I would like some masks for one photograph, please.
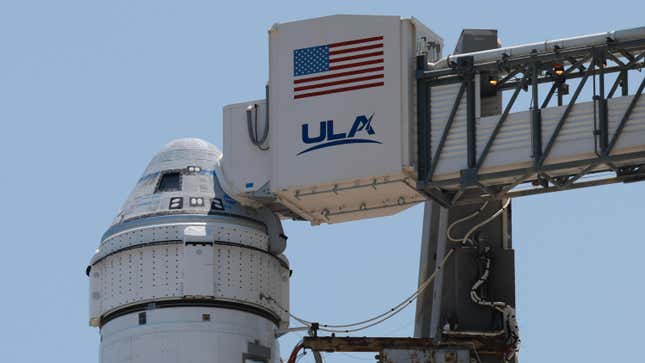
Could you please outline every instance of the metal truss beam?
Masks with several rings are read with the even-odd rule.
[[[616,95],[620,87],[620,96],[629,96],[628,73],[645,67],[645,39],[628,42],[609,42],[602,46],[565,50],[556,48],[551,52],[520,57],[509,57],[493,62],[475,64],[466,56],[458,58],[459,63],[450,64],[446,69],[428,69],[425,58],[418,58],[417,70],[418,172],[418,189],[445,207],[456,206],[465,190],[477,188],[490,197],[499,198],[505,195],[520,196],[626,181],[624,177],[616,175],[628,161],[642,162],[645,157],[645,152],[611,155],[645,87],[645,78],[641,81],[621,119],[614,133],[610,136],[607,101]],[[531,151],[534,162],[531,167],[481,174],[481,170],[499,133],[522,90],[527,91],[530,84],[532,98],[531,107]],[[548,164],[548,159],[568,118],[586,86],[593,77],[594,124],[593,128],[596,158]],[[474,74],[496,74],[499,79],[494,86],[500,92],[513,91],[488,139],[481,145],[477,145],[477,127],[475,115]],[[463,101],[466,94],[466,169],[462,170],[460,177],[446,180],[434,180],[438,162],[441,158],[459,106]],[[430,98],[433,87],[448,84],[461,84],[457,96],[434,152],[429,152],[431,139]],[[541,110],[549,106],[553,98],[557,95],[558,106],[563,104],[563,95],[568,93],[568,80],[579,81],[554,129],[543,147],[543,134],[541,122]],[[587,175],[599,171],[614,171],[616,177],[599,180],[579,182]],[[538,85],[551,82],[551,86],[540,103]],[[540,187],[529,190],[513,191],[519,184],[531,182]],[[577,169],[574,175],[554,177],[549,176],[568,169]],[[490,184],[493,179],[513,180],[503,185]],[[606,77],[609,74],[618,74],[608,87]]]

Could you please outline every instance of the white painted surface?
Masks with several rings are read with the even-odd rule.
[[[260,156],[233,148],[249,137],[240,132],[225,140],[236,154],[230,156],[235,162],[235,172],[269,181],[270,190],[278,196],[278,201],[295,213],[314,224],[333,223],[393,214],[423,199],[415,190],[416,172],[416,105],[415,58],[418,40],[423,37],[441,42],[439,37],[415,19],[407,20],[389,16],[337,15],[274,25],[269,32],[271,149]],[[384,86],[296,99],[294,54],[297,50],[382,35]],[[519,174],[532,165],[530,111],[510,113],[480,170],[480,174],[517,170]],[[579,102],[572,109],[545,163],[546,165],[595,157],[593,127],[594,107],[592,102]],[[439,156],[433,161],[434,173],[430,179],[437,181],[452,180],[447,189],[458,189],[460,173],[467,168],[466,98],[464,94]],[[360,136],[379,143],[348,143],[301,153],[317,143],[304,143],[302,125],[307,124],[313,137],[319,135],[319,123],[333,119],[333,132],[337,134],[349,131],[358,115],[372,116],[373,134]],[[429,153],[434,159],[460,84],[431,87],[430,104],[431,141]],[[636,106],[614,151],[613,155],[645,150],[645,99],[641,99]],[[476,149],[479,158],[501,115],[480,117],[480,76],[476,74]],[[545,43],[537,43],[473,53],[476,58],[511,50],[524,52],[551,44],[572,46],[606,40],[603,33]],[[547,144],[566,106],[542,109],[543,148]],[[608,101],[610,138],[632,97],[614,97]],[[642,36],[643,28],[610,33],[623,40]],[[487,184],[500,184],[511,182],[513,177],[506,176],[495,179],[485,179]],[[571,168],[549,172],[553,176],[575,173],[580,169]],[[433,66],[447,67],[444,59]],[[328,90],[338,86],[331,85],[317,90]],[[405,201],[395,206],[391,201]],[[338,79],[350,79],[353,75]]]
[[[265,347],[266,355],[253,358],[266,363],[279,363],[279,353],[275,338],[278,327],[287,328],[289,320],[287,314],[261,295],[270,296],[282,307],[289,308],[289,271],[287,258],[282,255],[284,240],[276,241],[282,232],[279,221],[272,212],[244,207],[228,196],[220,186],[220,152],[212,145],[197,139],[181,139],[170,142],[151,161],[115,220],[104,236],[98,249],[90,262],[90,325],[101,328],[101,363],[210,362],[241,362],[253,343]],[[168,173],[181,174],[181,182],[171,191],[159,187],[162,177]],[[184,198],[181,208],[172,208],[171,198]],[[139,314],[145,314],[145,319],[139,320]]]
[[[442,44],[443,40],[416,19],[402,19],[397,16],[337,15],[274,25],[269,32],[270,102],[270,133],[269,150],[262,152],[250,144],[245,126],[245,108],[249,103],[230,105],[224,108],[224,139],[226,155],[223,160],[224,168],[241,201],[246,197],[245,193],[269,182],[270,191],[297,214],[313,223],[333,223],[392,214],[424,199],[414,189],[414,183],[407,179],[413,176],[416,157],[415,84],[416,51],[420,40]],[[373,65],[384,70],[344,76],[328,80],[342,82],[359,77],[374,76],[383,73],[383,77],[372,82],[383,82],[383,86],[319,95],[314,97],[296,98],[294,66],[295,50],[375,37],[383,38],[368,42],[365,46],[381,46],[374,51],[383,51],[381,55],[343,61],[335,64],[347,65],[353,62],[370,61],[382,58],[384,62]],[[310,137],[320,136],[320,122],[333,121],[333,134],[349,136],[349,132],[359,116],[372,117],[370,123],[375,133],[359,130],[354,136],[372,142],[340,144],[303,153],[306,149],[328,141],[339,141],[330,137],[331,129],[323,127],[328,138],[318,143],[305,143],[303,139],[303,125],[308,124]],[[350,67],[324,73],[312,73],[306,77],[348,72],[362,67]],[[342,87],[347,83],[314,89],[310,92],[325,91]],[[340,58],[356,56],[360,51],[350,51],[340,54]],[[337,49],[344,51],[354,49],[355,45],[344,45]],[[336,191],[313,196],[312,192],[336,189]],[[243,187],[247,181],[253,181],[254,186],[245,191]]]
[[[402,106],[400,41],[401,33],[401,19],[396,16],[366,16],[338,15],[275,25],[269,32],[270,62],[270,116],[274,121],[274,137],[272,190],[277,191],[291,188],[324,184],[365,177],[400,173],[402,156],[401,142],[402,129],[401,110]],[[294,99],[294,50],[375,36],[382,36],[384,86],[298,99]],[[349,132],[357,116],[364,115],[368,117],[373,114],[372,125],[375,131],[375,135],[363,136],[381,142],[381,144],[350,144],[337,146],[297,155],[311,145],[303,143],[301,136],[301,126],[306,123],[310,125],[312,135],[316,135],[320,121],[334,120],[334,133]]]
[[[260,294],[272,296],[283,306],[288,308],[288,285],[289,269],[282,265],[279,257],[269,254],[266,234],[258,232],[251,234],[246,227],[218,223],[207,228],[198,224],[193,228],[184,226],[183,230],[213,229],[218,231],[209,241],[195,241],[195,236],[182,237],[176,241],[145,239],[153,235],[163,237],[166,231],[164,226],[156,226],[146,233],[139,229],[137,235],[144,238],[131,240],[128,231],[117,236],[122,240],[127,238],[130,243],[118,251],[105,256],[93,264],[90,276],[90,319],[98,319],[103,315],[117,310],[125,306],[159,300],[174,300],[185,296],[226,300],[254,306],[270,312],[287,322],[289,317],[270,302],[260,299]],[[243,239],[242,236],[253,237],[260,234],[260,238]],[[211,244],[214,242],[225,242],[229,245]],[[155,233],[154,228],[159,229],[163,233]]]
[[[183,262],[183,294],[188,296],[199,297],[209,297],[214,295],[213,272],[214,267],[213,250],[212,245],[195,245],[187,243],[184,245]]]
[[[101,329],[102,342],[100,353],[100,363],[241,363],[245,354],[249,353],[249,343],[257,344],[270,349],[270,355],[266,361],[268,363],[280,363],[279,350],[275,335],[275,326],[269,321],[261,317],[241,311],[202,307],[180,307],[156,309],[146,311],[146,323],[140,326],[137,312],[113,319]],[[210,321],[203,321],[203,314],[209,314]]]
[[[266,106],[265,100],[254,100],[225,106],[223,110],[223,128],[224,152],[228,157],[222,159],[223,170],[230,185],[236,193],[244,193],[256,191],[270,181],[272,166],[272,128],[269,129],[269,135],[265,144],[268,150],[261,150],[250,141],[247,121],[247,110],[248,106],[258,105],[257,110],[254,108],[251,114],[254,127],[256,112],[257,112],[258,134],[261,136],[265,126]]]

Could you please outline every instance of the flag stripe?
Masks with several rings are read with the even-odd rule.
[[[299,99],[368,88],[384,86],[384,52],[383,35],[363,38],[298,49],[293,50],[294,71],[292,80],[294,99]]]
[[[330,51],[329,50],[329,55],[332,56],[332,55],[341,54],[359,51],[379,48],[383,48],[383,43],[379,43],[377,44],[369,45],[352,48],[348,48]]]
[[[365,65],[369,65],[374,64],[383,63],[383,58],[379,59],[367,61],[352,63],[345,64],[332,66],[329,67],[329,70],[336,70],[340,69],[351,68]]]
[[[358,44],[372,41],[381,40],[383,39],[383,36],[375,36],[377,37],[372,37],[359,39],[348,41],[332,43],[328,45],[330,48],[356,44]]]
[[[359,85],[355,86],[339,88],[316,92],[301,94],[294,95],[295,100],[296,99],[316,96],[334,93],[354,90],[367,88],[383,86],[385,82],[380,82],[376,83],[372,83]]]
[[[335,58],[329,60],[330,63],[345,61],[350,60],[364,58],[376,56],[381,56],[384,54],[383,51],[377,51],[379,52],[364,53],[350,56]]]
[[[333,78],[353,75],[373,72],[377,71],[381,71],[385,68],[381,66],[379,67],[368,68],[331,74],[328,75],[304,78],[294,80],[295,85],[296,84],[321,80]]]
[[[385,76],[382,74],[376,74],[378,75],[373,75],[354,78],[347,79],[315,84],[298,87],[295,88],[294,91],[299,91],[318,88],[333,86],[343,84],[371,80],[383,78]]]

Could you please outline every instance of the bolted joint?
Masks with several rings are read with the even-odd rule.
[[[419,71],[423,71],[427,70],[428,59],[427,54],[421,54],[416,56],[416,69]]]
[[[464,78],[469,79],[473,77],[474,73],[474,57],[470,56],[465,56],[458,58],[456,64],[456,68],[457,72],[461,74]]]
[[[477,172],[479,171],[475,168],[470,168],[466,169],[462,169],[460,172],[460,182],[462,186],[464,188],[477,185],[478,181],[479,181]]]
[[[607,47],[605,46],[602,46],[598,47],[594,47],[592,50],[593,59],[596,66],[602,69],[606,66],[607,51]]]

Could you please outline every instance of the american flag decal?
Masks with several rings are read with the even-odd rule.
[[[293,86],[295,99],[319,96],[327,94],[351,91],[361,89],[383,86],[384,71],[383,62],[383,36],[375,36],[366,38],[350,40],[294,50],[293,60],[294,64]]]

